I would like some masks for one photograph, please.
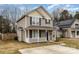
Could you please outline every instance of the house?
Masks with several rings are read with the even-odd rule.
[[[57,36],[59,37],[63,36],[61,37],[72,38],[79,38],[79,20],[77,19],[67,19],[69,20],[65,20],[57,22],[56,22],[55,26],[56,24],[58,28],[59,26],[59,29],[57,31]]]
[[[17,33],[18,39],[19,41],[23,41],[28,43],[39,42],[46,42],[51,40],[55,40],[55,38],[53,34],[53,17],[41,6],[29,12],[25,15],[20,18],[17,22]]]

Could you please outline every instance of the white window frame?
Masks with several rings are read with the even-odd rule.
[[[32,17],[32,25],[39,25],[39,17]]]
[[[79,31],[77,31],[77,36],[79,36],[79,32],[78,34]]]
[[[75,24],[75,28],[79,28],[79,24]]]
[[[34,38],[39,37],[37,36],[38,32],[37,30],[32,30],[32,38]]]

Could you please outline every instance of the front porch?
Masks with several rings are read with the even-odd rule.
[[[79,29],[76,29],[71,28],[67,29],[63,29],[61,33],[63,33],[61,35],[63,36],[61,37],[68,38],[79,38]]]
[[[71,38],[79,38],[79,30],[75,29],[77,30],[71,30]]]
[[[65,31],[65,37],[68,38],[79,38],[79,29],[74,29],[72,28]]]
[[[45,42],[49,41],[53,39],[52,36],[52,30],[36,30],[32,29],[34,30],[26,30],[26,34],[24,35],[26,35],[25,42],[33,43],[34,42]]]

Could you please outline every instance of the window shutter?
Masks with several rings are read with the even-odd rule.
[[[30,35],[30,38],[32,38],[32,30],[30,30],[30,34],[29,32]]]
[[[47,24],[47,19],[45,19],[45,24]]]
[[[32,17],[30,17],[30,25],[32,25]]]
[[[41,25],[41,18],[39,18],[39,25]]]
[[[51,21],[49,18],[49,23],[50,25],[50,21]]]

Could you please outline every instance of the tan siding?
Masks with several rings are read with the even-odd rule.
[[[43,17],[36,11],[34,11],[30,13],[29,16],[36,16]]]
[[[50,20],[50,17],[45,11],[40,8],[38,10],[45,18],[49,18]]]
[[[17,27],[21,27],[25,28],[25,18],[24,18],[17,23]]]
[[[42,18],[42,15],[45,15],[43,16],[47,19],[50,19],[51,21],[50,20],[50,24],[45,24],[45,19],[42,19],[41,22],[41,26],[44,26],[53,27],[53,21],[52,23],[53,19],[52,21],[51,19],[52,18],[48,16],[47,13],[46,13],[42,10],[40,9],[40,13],[42,14],[41,16],[39,13],[39,12],[35,11],[34,11],[28,15],[30,16],[34,16],[37,17],[35,16]],[[28,26],[30,22],[30,21],[28,18]]]
[[[32,12],[29,14],[27,15],[30,16],[31,16],[35,17],[33,16],[43,18],[42,16],[44,16],[44,18],[49,19],[51,20],[50,23],[51,24],[46,24],[45,21],[45,19],[42,19],[41,22],[41,26],[43,26],[47,27],[45,26],[49,27],[53,27],[53,21],[52,23],[53,19],[52,21],[51,18],[42,8],[39,8],[37,12],[36,10]],[[27,17],[27,16],[25,17],[17,23],[17,27],[23,27],[23,31],[25,31],[25,30],[29,25],[30,27],[30,17]],[[28,34],[24,35],[26,32],[23,34],[25,38],[23,39],[25,42],[38,42],[38,39],[37,37],[35,38],[30,38],[25,36]],[[20,36],[21,33],[20,30],[17,29],[17,34],[19,38],[19,41],[23,40],[21,38],[21,34]],[[46,37],[42,38],[39,38],[40,39],[39,42],[42,42],[47,41],[46,38]],[[45,31],[47,29],[48,30],[46,27]],[[39,28],[39,27],[40,26],[36,27]],[[39,12],[38,13],[38,11],[39,11]],[[41,29],[40,28],[40,30],[41,30]],[[29,33],[29,32],[28,31],[28,33]],[[28,35],[29,37],[29,34]]]

